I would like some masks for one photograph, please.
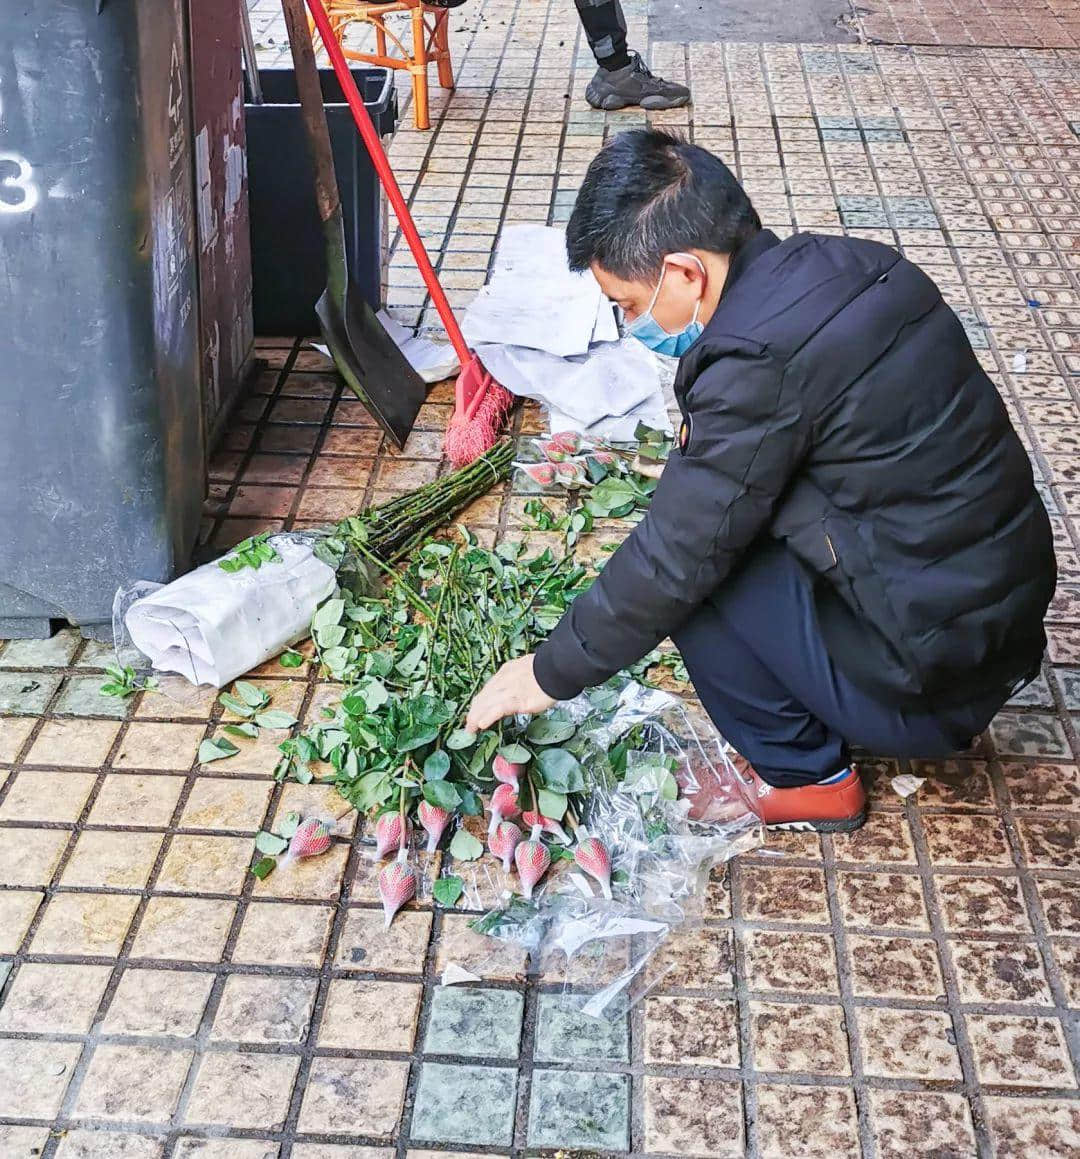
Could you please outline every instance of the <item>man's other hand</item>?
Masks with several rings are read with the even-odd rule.
[[[479,692],[469,708],[466,719],[466,729],[477,734],[503,718],[517,714],[537,715],[557,703],[542,690],[533,673],[533,655],[529,654],[504,664]]]

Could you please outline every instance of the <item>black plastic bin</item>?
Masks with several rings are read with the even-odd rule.
[[[260,70],[264,104],[245,105],[253,279],[254,333],[264,336],[314,335],[319,331],[313,307],[326,285],[324,241],[314,193],[314,177],[292,68]],[[384,201],[378,179],[332,70],[319,70],[344,217],[347,259],[354,284],[376,310],[381,305],[386,232]],[[397,103],[391,70],[379,68],[359,68],[351,70],[377,130],[384,137],[392,133],[397,122]]]
[[[71,621],[89,635],[109,637],[114,593],[134,580],[167,581],[188,564],[199,529],[205,477],[202,389],[200,381],[191,102],[184,0],[109,0],[98,13],[91,0],[0,0],[0,481],[4,518],[0,541],[0,637],[47,637],[54,621]]]

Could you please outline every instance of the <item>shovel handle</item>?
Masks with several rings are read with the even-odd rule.
[[[325,225],[340,209],[340,198],[334,166],[332,150],[314,49],[305,13],[303,0],[281,0],[294,64],[294,71],[302,114],[311,149],[315,174],[316,194],[320,218]]]
[[[321,0],[305,0],[364,143],[438,313],[460,362],[464,368],[471,355],[403,196],[372,120],[368,113]],[[290,7],[300,8],[301,0],[281,0],[287,12]]]

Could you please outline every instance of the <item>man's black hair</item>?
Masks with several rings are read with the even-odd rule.
[[[653,280],[659,276],[665,255],[697,249],[725,254],[734,253],[761,229],[761,221],[749,198],[728,167],[717,156],[674,135],[654,129],[638,129],[618,133],[592,161],[580,189],[567,229],[567,249],[571,269],[584,270],[594,262],[606,271],[625,280]]]

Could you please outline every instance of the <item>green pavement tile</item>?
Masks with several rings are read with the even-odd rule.
[[[523,995],[513,991],[448,987],[440,987],[435,990],[430,1019],[425,1040],[425,1054],[449,1054],[472,1057],[515,1059],[518,1055],[523,1009]]]
[[[0,714],[10,714],[33,715],[42,713],[51,697],[60,683],[60,676],[26,672],[2,672],[0,676]]]
[[[625,1075],[548,1070],[537,1070],[533,1073],[527,1138],[529,1147],[590,1148],[625,1152],[629,1139],[629,1077]]]
[[[63,630],[47,640],[24,639],[10,641],[0,654],[0,668],[39,667],[65,667],[69,665],[79,644],[79,636],[73,630]]]
[[[593,1018],[581,1013],[580,1008],[587,997],[582,995],[541,994],[539,1004],[534,1059],[539,1062],[569,1062],[599,1059],[617,1061],[628,1061],[628,1034],[626,1019]]]
[[[59,713],[68,713],[79,716],[95,716],[121,718],[127,715],[130,701],[101,693],[101,687],[105,679],[101,675],[93,676],[72,677],[68,679],[54,710]]]
[[[102,669],[107,666],[116,664],[116,653],[113,645],[93,640],[89,640],[86,644],[75,667]]]
[[[411,1135],[413,1141],[507,1147],[512,1143],[517,1075],[513,1069],[425,1063],[422,1068],[412,1120]]]

